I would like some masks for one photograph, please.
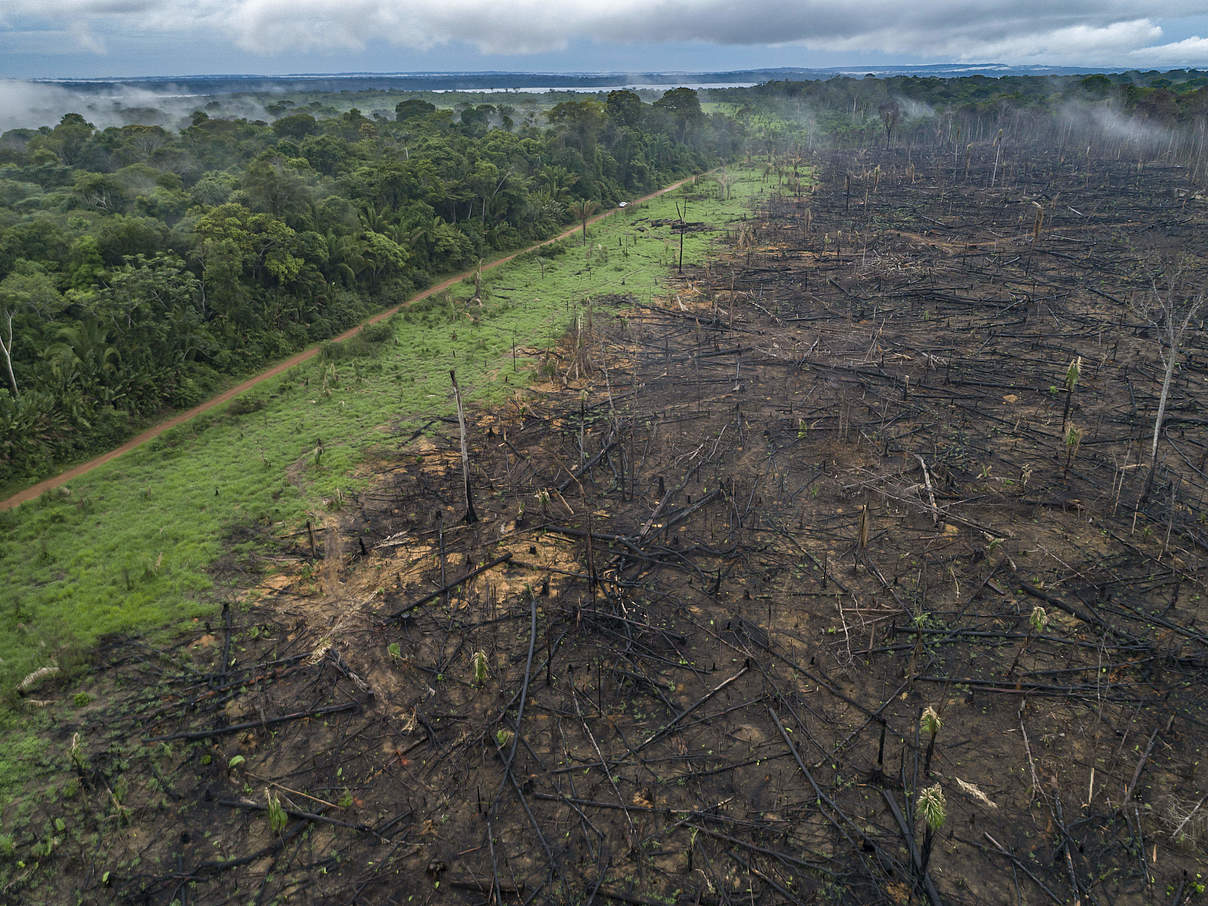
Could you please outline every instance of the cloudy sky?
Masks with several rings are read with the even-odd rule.
[[[534,71],[728,69],[758,66],[821,66],[940,62],[1038,63],[1128,69],[1208,67],[1208,0],[780,0],[430,0],[3,0],[0,4],[0,77],[102,77],[173,74],[479,70],[494,69]]]

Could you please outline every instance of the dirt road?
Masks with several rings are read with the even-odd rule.
[[[144,444],[169,430],[229,401],[264,382],[314,357],[320,350],[322,343],[316,343],[260,373],[241,382],[193,408],[177,414],[143,431],[116,448],[29,487],[0,502],[0,510],[7,510],[34,499],[49,490],[55,489]],[[437,283],[333,338],[335,342],[342,342],[356,335],[366,326],[386,319],[405,306],[442,291],[472,275],[474,268],[456,274]],[[568,238],[583,228],[581,224],[566,230],[556,236],[481,265],[484,271],[493,269],[528,251]],[[631,204],[644,202],[674,190],[697,177],[689,177],[635,200]],[[622,209],[612,208],[588,218],[588,224],[594,223]]]

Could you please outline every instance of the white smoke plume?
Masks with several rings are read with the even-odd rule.
[[[1172,137],[1171,130],[1145,119],[1127,114],[1110,105],[1098,104],[1090,105],[1071,102],[1062,106],[1060,116],[1066,123],[1074,127],[1081,133],[1097,134],[1109,143],[1122,143],[1137,149],[1158,150],[1168,145]]]

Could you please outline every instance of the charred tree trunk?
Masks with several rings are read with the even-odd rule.
[[[458,383],[456,379],[455,372],[451,370],[450,375],[454,391],[457,410],[459,429],[464,491],[466,506],[464,521],[468,524],[472,524],[478,521],[473,501],[469,467],[469,460],[466,427],[463,404]]]

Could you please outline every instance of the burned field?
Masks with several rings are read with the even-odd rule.
[[[276,543],[277,572],[250,604],[170,653],[127,647],[87,726],[61,729],[97,849],[60,848],[53,858],[88,900],[144,903],[1186,903],[1200,894],[1208,844],[1204,509],[1208,436],[1200,409],[1208,357],[1198,319],[1188,323],[1152,471],[1149,448],[1165,373],[1151,299],[1191,300],[1204,284],[1206,205],[1175,166],[1034,151],[1003,164],[983,148],[974,156],[921,152],[821,159],[810,189],[786,170],[768,175],[781,189],[707,269],[684,275],[661,301],[601,300],[542,366],[547,379],[489,413],[469,411],[467,439],[475,521],[468,523],[457,423],[383,458],[376,482],[327,525]]]

